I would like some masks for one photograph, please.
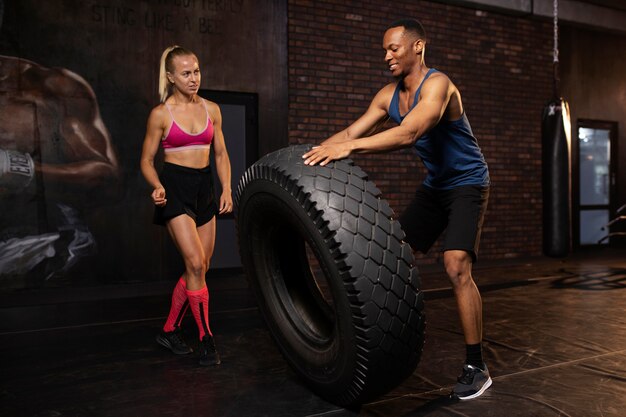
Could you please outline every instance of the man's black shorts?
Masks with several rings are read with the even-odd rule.
[[[167,203],[162,207],[156,207],[153,222],[159,225],[165,225],[167,221],[182,214],[187,214],[195,221],[197,228],[207,223],[217,214],[217,206],[214,195],[213,182],[210,166],[199,169],[186,167],[166,162],[160,175],[161,182],[165,190]]]
[[[436,190],[422,185],[416,191],[414,198],[409,204],[399,220],[406,235],[406,240],[414,250],[418,250],[426,254],[445,229],[446,231],[445,241],[443,247],[443,251],[452,250],[464,250],[470,254],[474,263],[477,258],[479,243],[483,220],[487,205],[489,194],[489,187],[474,185],[461,186],[448,190]]]

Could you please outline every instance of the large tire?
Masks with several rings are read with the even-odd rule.
[[[316,393],[330,402],[348,407],[368,402],[395,387],[413,372],[420,359],[424,341],[423,295],[420,291],[420,280],[409,245],[403,242],[404,234],[386,201],[380,198],[381,193],[362,170],[350,160],[335,161],[323,167],[303,165],[302,156],[312,145],[296,145],[268,154],[248,169],[240,181],[236,194],[238,239],[243,266],[264,318],[277,345],[288,362]]]

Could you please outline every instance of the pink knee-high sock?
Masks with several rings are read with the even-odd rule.
[[[209,326],[208,303],[209,305],[209,293],[206,286],[198,290],[186,290],[188,300],[194,317],[199,330],[199,335],[201,341],[206,334],[213,336]]]
[[[166,332],[170,332],[176,330],[180,325],[189,305],[186,292],[186,282],[182,276],[173,290],[171,308],[167,319],[163,329]]]

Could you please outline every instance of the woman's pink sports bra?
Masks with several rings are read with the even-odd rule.
[[[186,132],[176,123],[169,107],[166,103],[165,105],[172,119],[172,122],[168,131],[164,138],[162,139],[161,144],[165,152],[171,152],[194,149],[210,148],[214,133],[213,125],[210,119],[206,105],[203,100],[203,105],[204,105],[207,117],[207,123],[205,128],[202,132],[195,134],[191,134]]]

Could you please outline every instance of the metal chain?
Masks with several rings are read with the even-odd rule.
[[[554,29],[553,27],[554,35],[553,58],[553,62],[558,63],[559,61],[558,38],[558,0],[553,0],[553,21]]]
[[[553,99],[560,102],[559,83],[559,66],[558,33],[558,0],[553,0],[553,31],[554,36],[553,55]]]

